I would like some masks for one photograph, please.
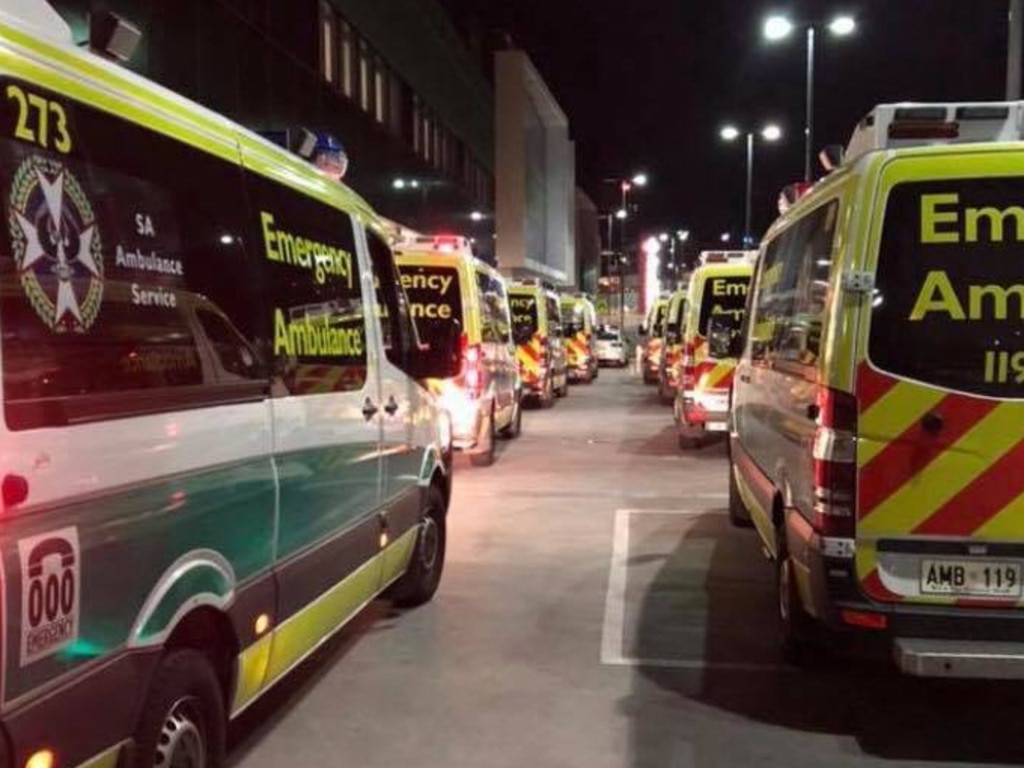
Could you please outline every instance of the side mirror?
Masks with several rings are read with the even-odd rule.
[[[642,337],[646,336],[648,332],[648,330],[646,326],[641,324],[638,328],[638,334]]]
[[[410,348],[405,367],[406,372],[416,380],[452,378],[459,375],[462,368],[461,327],[459,323],[452,322],[439,326],[429,343],[421,343],[416,347]]]
[[[726,358],[738,356],[736,349],[740,340],[739,334],[733,330],[728,320],[723,316],[712,316],[709,321],[708,334],[708,347],[711,356],[715,358]]]

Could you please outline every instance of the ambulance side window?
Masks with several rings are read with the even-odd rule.
[[[558,301],[548,296],[546,299],[548,323],[550,335],[557,338],[563,335],[560,307]]]
[[[270,357],[273,362],[273,393],[302,396],[362,390],[367,380],[366,316],[352,219],[348,214],[255,173],[246,174],[252,213],[248,240],[259,253],[259,270],[266,295],[265,310],[270,328]]]
[[[4,417],[10,430],[25,430],[262,399],[268,385],[262,353],[268,334],[255,267],[260,255],[243,248],[247,214],[239,166],[210,153],[44,89],[0,80],[0,87],[26,88],[60,108],[66,142],[38,144],[22,138],[16,128],[17,110],[0,110],[0,178],[10,182],[0,202],[4,225],[0,229],[0,325],[2,329]],[[220,320],[219,340],[202,331],[199,310],[208,310]],[[230,350],[220,343],[230,336]]]
[[[750,337],[752,357],[756,360],[773,359],[790,364],[809,366],[815,363],[820,352],[821,334],[831,266],[831,254],[839,203],[834,200],[807,215],[768,244],[761,260],[753,304],[753,313]]]
[[[502,282],[481,271],[476,274],[482,314],[482,340],[486,343],[504,344],[509,342],[511,327],[508,302]]]

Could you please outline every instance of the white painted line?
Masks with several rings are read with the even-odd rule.
[[[668,668],[705,671],[750,672],[775,672],[792,671],[792,668],[782,664],[762,663],[724,662],[699,660],[667,659],[627,657],[620,656],[602,662],[608,665],[653,668]]]
[[[789,667],[779,664],[629,657],[623,655],[627,583],[629,563],[629,528],[630,516],[634,514],[655,514],[698,517],[709,513],[701,510],[655,509],[617,509],[614,520],[611,558],[602,632],[601,663],[605,665],[737,672],[773,672],[788,671]]]
[[[627,577],[629,550],[629,520],[630,510],[619,509],[615,512],[611,558],[602,635],[601,657],[602,663],[613,664],[615,658],[621,658],[625,617]]]
[[[616,515],[622,513],[626,515],[670,515],[688,517],[701,517],[707,515],[720,516],[726,513],[722,510],[712,510],[702,509],[698,510],[688,509],[652,508],[632,508],[617,510]]]

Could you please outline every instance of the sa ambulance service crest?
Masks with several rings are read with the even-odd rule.
[[[84,333],[95,321],[100,309],[103,291],[103,266],[100,235],[91,205],[75,176],[59,161],[32,155],[23,161],[14,176],[10,194],[8,219],[14,255],[22,287],[32,307],[48,328],[57,333]]]

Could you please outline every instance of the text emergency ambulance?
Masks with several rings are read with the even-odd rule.
[[[563,397],[568,394],[568,374],[558,294],[540,284],[523,282],[509,285],[509,300],[512,322],[513,339],[516,344],[516,355],[524,396],[533,396],[542,407],[550,407],[556,397]]]
[[[664,340],[663,335],[663,329],[665,317],[668,308],[669,298],[666,294],[656,299],[650,308],[645,322],[640,329],[640,335],[646,337],[643,347],[641,363],[643,380],[645,384],[658,384]]]
[[[739,336],[743,320],[756,251],[708,251],[703,253],[689,283],[682,337],[682,349],[674,408],[680,448],[697,447],[708,433],[718,432],[723,433],[727,430],[730,393],[736,361],[729,348],[732,339]]]
[[[585,296],[569,296],[563,295],[561,299],[561,311],[565,340],[569,380],[574,383],[579,382],[589,383],[598,377],[599,368],[595,347],[596,310],[592,302]]]
[[[1024,678],[1024,227],[1024,102],[879,106],[855,128],[843,162],[774,224],[764,240],[751,294],[751,314],[734,385],[731,444],[730,517],[739,524],[753,522],[775,567],[780,638],[791,659],[824,645],[839,632],[869,634],[890,642],[898,668],[915,675]]]

